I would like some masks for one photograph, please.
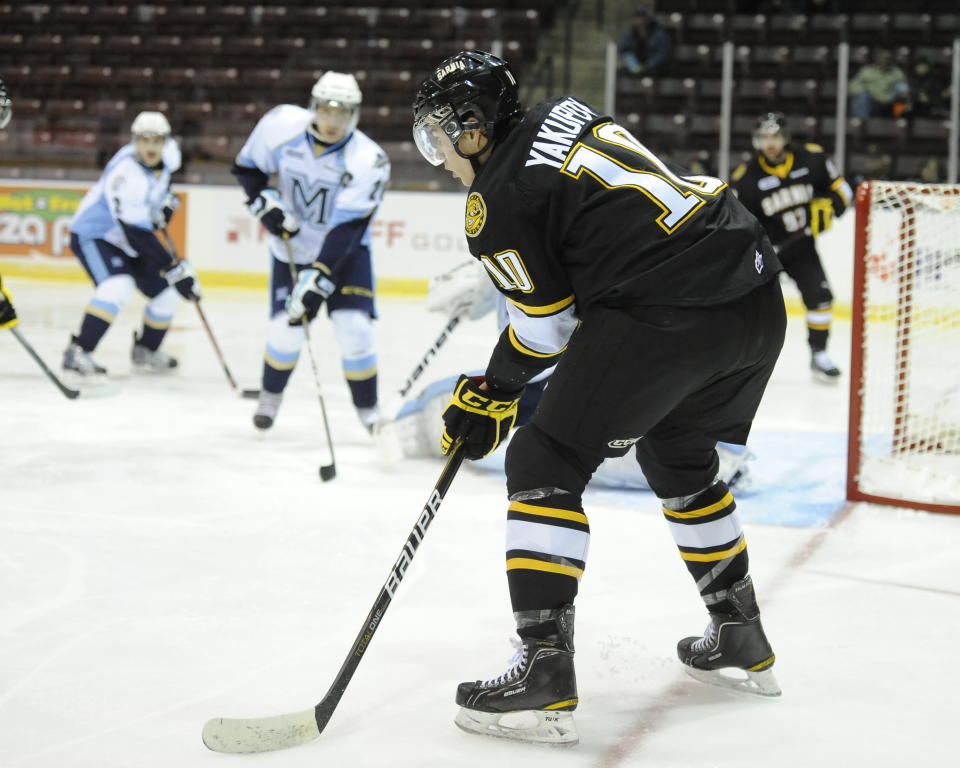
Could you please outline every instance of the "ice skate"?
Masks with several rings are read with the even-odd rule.
[[[455,700],[461,708],[455,719],[456,725],[466,732],[548,745],[573,746],[579,741],[572,714],[578,702],[573,656],[573,606],[567,606],[553,614],[558,633],[545,639],[529,637],[514,641],[517,651],[506,672],[491,680],[460,683]]]
[[[107,373],[106,369],[94,361],[90,353],[80,347],[75,336],[71,336],[70,343],[64,352],[62,364],[62,369],[79,377],[92,378],[103,376]]]
[[[811,370],[814,379],[822,383],[833,384],[837,383],[841,375],[840,371],[831,360],[824,350],[812,352],[811,365]]]
[[[380,412],[378,406],[375,405],[367,408],[357,408],[357,414],[362,424],[369,434],[374,435],[381,420]]]
[[[678,642],[677,650],[679,659],[687,666],[686,671],[701,682],[764,696],[780,696],[781,690],[772,672],[775,656],[762,628],[751,579],[748,575],[729,588],[728,597],[736,612],[724,614],[711,614],[711,620],[702,637],[687,637]],[[741,670],[745,675],[725,674],[726,670]]]
[[[135,370],[148,373],[165,373],[179,366],[177,359],[160,350],[152,350],[140,344],[140,339],[134,332],[134,343],[131,354],[131,359]]]
[[[266,390],[261,390],[258,402],[258,406],[253,417],[253,423],[259,429],[264,430],[268,429],[273,425],[278,410],[283,397],[283,393],[273,393]]]

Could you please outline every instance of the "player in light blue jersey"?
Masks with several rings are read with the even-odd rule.
[[[164,372],[177,367],[177,360],[159,349],[181,297],[195,301],[201,293],[195,273],[187,260],[177,260],[163,245],[155,232],[165,229],[179,202],[170,190],[171,175],[181,167],[181,153],[175,140],[170,137],[170,124],[161,112],[145,111],[137,115],[131,127],[132,140],[112,157],[98,182],[87,192],[70,224],[72,250],[97,287],[86,309],[77,335],[72,337],[63,357],[63,369],[85,377],[107,373],[91,356],[122,307],[130,300],[136,288],[149,299],[144,312],[141,332],[134,335],[132,358],[135,371]]]
[[[309,109],[287,104],[274,107],[258,122],[231,169],[247,195],[247,207],[271,235],[270,315],[260,398],[253,423],[262,430],[272,426],[287,383],[299,357],[305,335],[304,322],[311,322],[325,302],[340,349],[343,369],[359,418],[370,432],[379,419],[377,384],[377,364],[372,321],[376,317],[370,245],[370,224],[390,177],[390,162],[381,148],[356,127],[362,95],[353,75],[327,71],[313,87]],[[291,269],[288,253],[294,256]]]

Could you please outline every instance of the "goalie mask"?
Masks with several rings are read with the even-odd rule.
[[[427,161],[436,167],[444,161],[448,139],[456,153],[465,159],[475,160],[486,148],[470,155],[460,152],[457,143],[465,130],[482,130],[492,140],[500,137],[513,118],[521,113],[517,82],[507,62],[491,54],[480,51],[464,51],[443,61],[419,87],[413,105],[413,136],[419,151]]]
[[[362,94],[354,75],[340,72],[328,71],[312,87],[309,107],[312,111],[323,110],[324,119],[342,126],[344,137],[356,130],[359,118],[359,111],[362,100]]]
[[[755,150],[761,151],[762,137],[780,134],[783,138],[785,146],[790,143],[790,136],[783,113],[777,112],[768,112],[758,117],[752,133],[752,144]]]

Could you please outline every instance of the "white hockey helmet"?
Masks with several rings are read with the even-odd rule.
[[[362,101],[362,94],[356,79],[352,74],[330,71],[326,71],[314,85],[311,90],[310,109],[315,110],[318,106],[326,105],[344,108],[350,110],[351,116],[350,121],[345,133],[349,134],[356,128],[359,117],[359,108]]]
[[[167,119],[162,113],[155,111],[142,111],[137,115],[132,124],[131,129],[131,133],[136,136],[169,136],[171,132],[171,128]]]

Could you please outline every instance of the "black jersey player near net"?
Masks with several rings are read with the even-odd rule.
[[[826,353],[832,317],[833,296],[816,247],[815,238],[830,227],[834,216],[840,216],[851,203],[852,190],[831,159],[818,144],[794,144],[782,112],[769,112],[758,117],[751,137],[756,155],[748,162],[740,165],[731,175],[732,184],[741,201],[761,222],[775,246],[785,272],[796,284],[805,306],[812,374],[815,380],[824,383],[837,383],[841,372]]]
[[[524,113],[510,65],[489,53],[466,50],[442,62],[420,85],[414,103],[414,138],[425,159],[448,170],[468,188],[464,229],[470,250],[507,300],[510,322],[496,344],[483,377],[461,377],[444,415],[444,449],[462,439],[468,459],[491,453],[509,431],[524,384],[547,366],[558,365],[530,423],[514,433],[505,458],[508,496],[506,570],[519,641],[516,657],[499,677],[459,685],[457,725],[469,732],[556,744],[573,744],[578,740],[571,713],[579,704],[574,666],[574,600],[586,563],[590,529],[580,496],[603,457],[622,455],[633,445],[683,559],[710,614],[705,634],[680,640],[676,651],[690,673],[706,681],[768,696],[781,692],[771,671],[775,656],[762,628],[748,568],[747,549],[731,492],[717,477],[716,441],[744,443],[783,342],[786,315],[777,276],[781,266],[760,225],[720,179],[693,175],[660,159],[622,127],[570,95],[550,99]],[[641,614],[643,583],[626,586],[624,617]]]

